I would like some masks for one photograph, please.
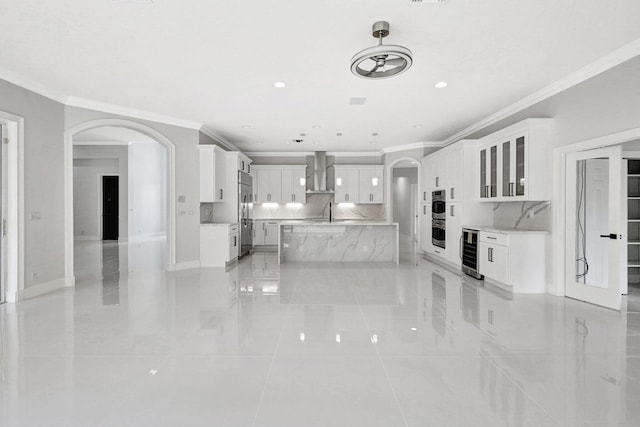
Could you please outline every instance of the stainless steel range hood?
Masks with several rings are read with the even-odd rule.
[[[315,151],[313,158],[313,185],[312,189],[307,190],[307,194],[333,194],[335,190],[327,188],[327,180],[328,170],[326,156],[326,151]]]

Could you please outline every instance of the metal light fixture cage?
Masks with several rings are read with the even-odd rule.
[[[400,74],[408,69],[412,64],[412,52],[408,49],[404,47],[395,45],[382,45],[382,39],[389,35],[389,23],[385,21],[378,21],[372,25],[372,35],[379,40],[379,45],[362,50],[352,57],[351,62],[351,70],[353,74],[359,77],[376,79],[392,77]]]

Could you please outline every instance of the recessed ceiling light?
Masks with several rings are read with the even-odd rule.
[[[344,134],[341,133],[336,133],[336,136],[340,137]]]
[[[413,125],[413,128],[417,128],[415,129],[420,128],[424,126],[420,124],[415,124],[417,125]]]
[[[246,129],[252,128],[250,127],[252,126],[248,125],[244,124],[246,125],[241,125],[241,128]]]
[[[437,88],[443,88],[447,86],[448,84],[448,83],[444,81],[441,81],[435,84],[436,89]]]
[[[312,128],[314,129],[318,129],[322,127],[318,125],[317,125],[313,125]]]
[[[273,84],[275,88],[285,88],[287,86],[285,82],[279,81],[278,81]]]
[[[264,141],[257,141],[257,144],[264,144]]]

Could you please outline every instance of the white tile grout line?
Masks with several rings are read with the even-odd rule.
[[[269,379],[271,375],[272,369],[274,365],[276,357],[281,340],[284,333],[286,322],[288,318],[290,311],[290,305],[286,305],[286,310],[276,344],[274,349],[272,358],[268,368],[267,373],[264,384],[256,410],[252,424],[252,427],[255,427],[262,405]]]
[[[390,389],[392,393],[399,412],[401,416],[404,423],[405,427],[410,427],[405,416],[404,411],[401,404],[399,400],[395,389],[393,386],[385,364],[379,352],[377,345],[374,345],[376,354],[379,362],[381,366]],[[357,293],[355,293],[352,286],[348,285],[350,291],[353,295],[363,320],[366,326],[369,336],[372,336],[372,331],[363,310],[359,299]]]

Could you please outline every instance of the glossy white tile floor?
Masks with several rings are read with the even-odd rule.
[[[628,309],[620,313],[566,299],[543,295],[507,297],[449,272],[404,250],[402,264],[277,264],[274,254],[253,254],[229,272],[213,269],[165,273],[162,239],[136,244],[77,243],[77,286],[75,291],[62,291],[14,305],[0,305],[1,356],[0,426],[501,426],[640,425],[640,299],[630,295]]]

